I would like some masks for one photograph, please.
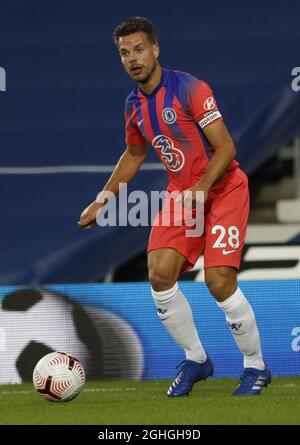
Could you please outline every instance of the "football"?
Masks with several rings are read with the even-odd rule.
[[[36,390],[44,399],[57,402],[65,402],[74,399],[79,393],[85,382],[85,374],[84,369],[79,360],[69,354],[62,352],[53,352],[42,357],[36,365],[33,372],[33,383]]]

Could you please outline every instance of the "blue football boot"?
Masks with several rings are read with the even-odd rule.
[[[213,365],[210,359],[208,357],[205,363],[198,363],[194,361],[186,360],[179,365],[181,367],[172,384],[168,390],[166,394],[170,397],[176,397],[185,396],[189,394],[192,389],[194,384],[201,380],[205,380],[213,375]]]
[[[240,380],[240,384],[239,385],[232,395],[235,396],[244,396],[259,395],[263,388],[268,386],[271,382],[271,373],[268,367],[266,365],[264,370],[260,370],[253,368],[245,368]]]

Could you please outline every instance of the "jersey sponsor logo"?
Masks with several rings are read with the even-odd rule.
[[[214,98],[214,97],[210,96],[212,97],[209,97],[205,100],[204,105],[203,104],[205,110],[209,111],[216,107],[216,102]]]
[[[183,152],[174,146],[174,143],[172,139],[164,135],[157,135],[152,141],[152,146],[157,150],[162,161],[168,170],[175,172],[181,170],[185,162],[185,158]]]
[[[205,127],[212,122],[221,117],[222,117],[221,113],[219,111],[215,111],[215,112],[210,113],[205,117],[198,122],[198,126],[199,125],[201,129]]]
[[[162,113],[162,117],[165,123],[170,124],[176,123],[177,115],[174,109],[169,107],[167,107],[163,109]]]

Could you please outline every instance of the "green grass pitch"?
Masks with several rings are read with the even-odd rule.
[[[231,392],[236,386],[238,381],[234,379],[212,379],[195,385],[192,393],[187,397],[176,399],[169,399],[166,394],[170,381],[117,381],[87,382],[78,397],[71,402],[59,403],[45,401],[35,391],[32,384],[28,383],[19,385],[0,385],[0,425],[27,424],[36,425],[41,424],[100,425],[178,425],[245,424],[249,425],[276,424],[300,424],[300,377],[295,378],[274,378],[272,383],[260,396],[250,397],[231,397]]]

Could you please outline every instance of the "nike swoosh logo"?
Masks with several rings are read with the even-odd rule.
[[[136,123],[138,123],[138,127],[139,126],[142,124],[143,120],[144,119],[141,120]]]
[[[237,251],[235,250],[226,251],[224,248],[222,252],[224,255],[225,255],[235,252]]]

